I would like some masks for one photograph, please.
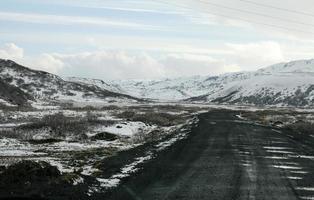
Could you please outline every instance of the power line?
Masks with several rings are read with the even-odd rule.
[[[272,24],[262,23],[264,22],[259,22],[243,18],[230,16],[222,14],[219,13],[219,14],[213,12],[205,11],[203,11],[209,14],[216,15],[225,18],[234,20],[235,19],[242,21],[251,23],[265,26],[278,29],[290,31],[297,32],[301,33],[306,34],[314,35],[314,32],[299,30],[300,29],[289,28]],[[175,3],[171,3],[160,0],[152,0],[154,1],[166,4],[173,6],[175,6],[190,10],[192,8],[187,6]]]
[[[303,12],[295,10],[284,8],[282,8],[270,5],[260,3],[248,0],[238,0],[244,2],[251,4],[254,4],[255,5],[267,8],[270,8],[279,10],[292,13],[299,14],[301,15],[314,17],[314,14]]]
[[[204,4],[206,4],[221,8],[227,9],[244,13],[247,13],[253,15],[265,17],[273,19],[275,19],[286,22],[290,23],[294,23],[294,24],[310,26],[314,27],[314,24],[311,24],[297,21],[283,18],[281,17],[277,17],[265,14],[259,13],[258,13],[251,11],[235,8],[230,7],[214,3],[206,1],[198,0],[200,2]]]

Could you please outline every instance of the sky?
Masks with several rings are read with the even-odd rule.
[[[65,77],[74,76],[107,80],[122,79],[155,79],[173,77],[201,75],[216,75],[224,73],[239,71],[252,71],[275,63],[301,59],[310,59],[314,57],[314,2],[309,0],[170,0],[20,0],[0,0],[0,59],[10,59],[34,69],[43,70]]]

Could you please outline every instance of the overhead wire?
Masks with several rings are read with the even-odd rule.
[[[264,14],[251,11],[237,8],[233,8],[231,7],[218,4],[207,1],[201,0],[196,0],[199,1],[201,3],[221,8],[235,11],[243,13],[246,13],[252,15],[260,16],[268,18],[275,19],[286,22],[291,23],[297,24],[300,25],[310,26],[314,27],[314,24],[306,23],[298,21],[288,19],[280,17]]]
[[[246,0],[238,0],[240,1],[251,4],[267,8],[273,8],[271,9],[281,10],[281,11],[293,13],[306,16],[314,17],[314,14],[309,13],[296,10],[284,8],[278,7],[271,5],[260,3],[254,1]]]
[[[219,13],[211,12],[213,11],[204,10],[203,12],[213,15],[219,16],[228,19],[237,20],[246,22],[259,25],[265,26],[273,28],[278,29],[289,31],[298,32],[300,33],[314,35],[314,32],[301,30],[300,29],[290,28],[273,24],[270,24],[253,20],[240,17],[236,16],[231,16]],[[153,1],[165,4],[172,6],[174,6],[189,10],[191,10],[191,6],[190,8],[189,6],[171,2],[160,0],[153,0]]]

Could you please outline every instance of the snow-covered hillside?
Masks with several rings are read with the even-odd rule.
[[[134,80],[106,81],[105,85],[95,84],[100,87],[113,91],[117,91],[141,98],[146,98],[170,101],[176,101],[180,100],[196,102],[205,102],[243,104],[268,105],[314,106],[314,60],[300,60],[287,63],[276,64],[253,72],[246,72],[230,73],[217,76],[197,76],[181,78],[154,80]],[[86,79],[85,79],[84,83],[96,84]]]
[[[270,73],[309,73],[314,73],[314,59],[310,59],[312,60],[302,60],[294,61],[286,63],[281,63],[270,66],[262,69],[258,70],[259,72]]]
[[[78,77],[66,77],[65,80],[70,82],[74,82],[78,83],[85,84],[92,86],[94,85],[106,90],[118,93],[127,93],[118,85],[117,85],[105,82],[104,80],[95,79],[91,79]]]
[[[6,105],[10,104],[15,105],[29,105],[33,102],[47,102],[52,101],[56,102],[61,101],[75,101],[80,102],[91,101],[95,102],[96,101],[102,102],[137,101],[137,99],[129,96],[106,90],[95,85],[90,85],[79,83],[66,81],[55,75],[41,71],[32,70],[9,60],[0,60],[0,98],[1,100],[0,105]]]
[[[217,76],[199,76],[154,80],[134,80],[106,81],[94,79],[79,78],[71,77],[66,81],[55,75],[45,72],[32,70],[7,60],[0,60],[0,105],[21,105],[36,101],[70,101],[111,102],[132,102],[142,99],[152,99],[164,101],[180,101],[210,103],[245,104],[264,105],[297,106],[314,106],[314,60],[303,60],[277,64],[252,72],[246,72],[230,73]]]
[[[287,63],[281,63],[252,72],[240,73],[241,75],[236,79],[224,81],[234,74],[221,76],[216,82],[221,82],[221,90],[211,94],[206,95],[202,100],[223,103],[235,103],[244,104],[267,105],[280,105],[284,106],[288,105],[295,106],[314,106],[314,60],[301,60]]]
[[[160,100],[168,100],[173,101],[180,100],[201,95],[208,92],[208,89],[206,83],[210,77],[196,76],[191,77],[186,77],[170,79],[150,80],[130,80],[114,81],[108,82],[113,85],[117,85],[121,88],[128,94],[133,94],[134,96],[153,99]]]

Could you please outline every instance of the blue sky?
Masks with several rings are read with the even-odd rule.
[[[253,70],[278,62],[300,59],[314,58],[313,38],[314,32],[314,17],[307,14],[314,5],[311,1],[303,0],[298,2],[291,0],[286,1],[278,0],[275,4],[269,0],[260,1],[254,0],[247,2],[239,0],[174,0],[170,2],[163,0],[27,0],[2,0],[0,4],[0,57],[13,60],[33,68],[48,71],[63,76],[76,76],[105,79],[139,79],[197,75],[214,75],[232,71]],[[254,4],[255,2],[286,9],[287,10],[273,9]],[[299,13],[293,11],[303,11]]]

